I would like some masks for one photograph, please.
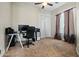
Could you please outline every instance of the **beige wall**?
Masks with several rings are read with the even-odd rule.
[[[56,29],[56,15],[63,12],[64,11],[73,7],[75,7],[75,3],[71,2],[69,2],[65,4],[64,5],[59,7],[60,8],[56,8],[56,9],[52,11],[52,36],[54,37]]]
[[[35,26],[37,27],[38,26],[39,14],[39,10],[33,6],[27,3],[13,3],[12,6],[13,9],[12,10],[13,14],[12,12],[13,19],[12,17],[12,24],[14,29],[17,30],[17,28],[19,24],[23,24]]]
[[[77,49],[77,53],[79,56],[79,3],[76,3],[76,8],[77,6],[76,11],[76,17],[77,15],[76,20],[77,24],[76,22],[77,28],[77,46],[76,51]]]
[[[20,24],[25,24],[34,26],[38,27],[39,11],[39,10],[33,6],[29,4],[23,3],[0,3],[0,48],[1,52],[0,56],[2,56],[5,51],[5,47],[4,49],[5,45],[5,28],[11,26],[16,30],[17,30],[17,25]]]
[[[9,20],[11,20],[11,16],[10,11],[11,13],[10,6],[11,8],[10,3],[1,3],[0,1],[0,48],[1,52],[0,56],[4,53],[5,49],[4,51],[5,39],[5,34],[4,34],[5,32],[5,28],[11,25],[11,21]]]
[[[12,26],[15,30],[18,30],[18,26],[19,24],[21,25],[21,24],[25,24],[25,25],[31,25],[31,26],[34,26],[39,28],[40,27],[40,24],[41,24],[40,21],[41,21],[41,14],[48,15],[51,17],[50,15],[51,13],[47,11],[42,11],[42,10],[40,10],[34,6],[29,3],[24,3],[24,2],[23,3],[21,2],[21,3],[12,3]],[[50,31],[51,29],[49,29]],[[51,20],[49,19],[49,20]],[[40,24],[39,23],[40,23]],[[50,32],[51,32],[51,31]],[[23,40],[23,39],[22,40]]]

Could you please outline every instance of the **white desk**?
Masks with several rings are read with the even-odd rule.
[[[11,38],[7,47],[6,51],[8,51],[9,48],[12,40],[15,34],[17,36],[20,42],[21,47],[23,48],[23,46],[20,35],[19,33],[15,33],[13,34],[7,34],[12,37]]]

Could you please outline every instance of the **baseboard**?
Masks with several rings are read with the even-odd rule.
[[[77,47],[76,49],[76,52],[79,57],[79,52]]]
[[[0,56],[1,57],[3,57],[5,53],[5,51],[3,51]]]
[[[46,39],[53,39],[53,37],[46,37]]]
[[[52,37],[41,37],[43,38],[39,38],[42,39],[55,39]]]

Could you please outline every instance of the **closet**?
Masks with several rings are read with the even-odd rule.
[[[51,37],[51,16],[48,12],[48,15],[47,13],[44,13],[40,14],[40,16],[39,21],[40,19],[39,23],[41,34],[41,38],[50,37]]]

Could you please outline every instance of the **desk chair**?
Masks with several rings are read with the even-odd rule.
[[[13,34],[15,32],[14,29],[13,29],[10,27],[6,28],[5,29],[5,49],[7,47],[11,37],[7,35],[9,34]],[[16,36],[14,36],[10,45],[10,47],[15,46],[16,42],[15,43]]]
[[[27,45],[28,49],[30,44],[35,45],[33,43],[34,37],[35,27],[28,27],[27,30],[25,38],[27,39],[25,46],[26,45]],[[31,40],[30,41],[30,39],[31,39]]]

